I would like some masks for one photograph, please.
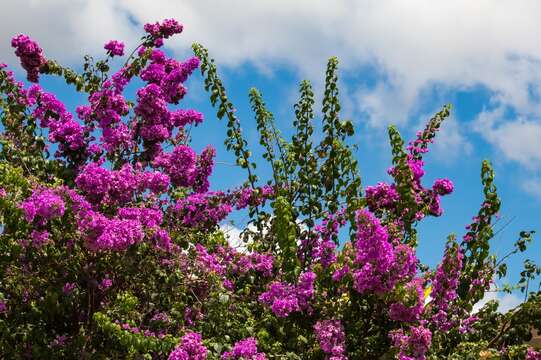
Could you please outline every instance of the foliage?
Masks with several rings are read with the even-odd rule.
[[[506,313],[500,313],[494,300],[474,314],[471,309],[490,290],[494,277],[507,275],[506,259],[525,250],[535,232],[522,231],[512,251],[498,260],[490,252],[494,221],[500,206],[490,162],[482,162],[481,177],[485,199],[460,242],[450,234],[442,261],[433,271],[416,259],[417,225],[427,216],[441,216],[440,198],[453,192],[452,181],[438,178],[430,188],[423,185],[423,158],[451,107],[445,106],[407,146],[395,126],[388,127],[392,154],[391,181],[363,188],[352,142],[353,123],[340,117],[337,58],[328,61],[321,113],[322,134],[315,134],[315,96],[309,81],[301,81],[293,125],[296,132],[290,140],[284,139],[257,88],[248,92],[264,157],[272,171],[272,178],[261,181],[233,105],[229,100],[215,64],[204,47],[194,43],[195,57],[179,62],[160,50],[164,40],[182,31],[182,25],[171,19],[147,25],[141,43],[115,72],[113,59],[124,56],[124,43],[113,40],[104,45],[107,57],[96,61],[87,55],[80,74],[46,57],[39,45],[23,34],[11,41],[32,86],[18,82],[4,64],[0,64],[0,221],[0,346],[2,358],[261,359],[540,359],[539,352],[527,345],[533,329],[541,330],[541,293],[533,291],[540,268],[528,259],[517,287],[526,295],[523,304]],[[210,145],[198,155],[190,146],[190,127],[201,125],[204,116],[195,110],[178,108],[187,90],[183,83],[199,67],[218,119],[226,119],[225,146],[235,154],[237,166],[246,170],[247,182],[239,189],[209,191],[215,151]],[[40,75],[59,75],[89,100],[72,114],[57,97],[38,86]],[[242,234],[244,247],[232,248],[219,225],[233,211],[247,209],[251,221]],[[136,84],[135,99],[129,99],[129,83]]]

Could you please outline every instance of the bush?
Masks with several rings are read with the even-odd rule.
[[[87,55],[80,74],[46,57],[39,45],[23,34],[11,41],[32,86],[18,82],[4,64],[0,65],[0,119],[3,125],[0,154],[0,213],[3,229],[0,240],[0,348],[4,358],[263,359],[490,359],[541,358],[536,350],[526,345],[532,329],[541,329],[541,293],[530,292],[523,304],[505,314],[497,312],[497,302],[490,302],[474,315],[472,306],[484,297],[495,276],[506,276],[506,256],[498,261],[490,252],[493,219],[500,206],[490,162],[482,163],[481,177],[485,199],[462,239],[450,235],[441,263],[432,271],[416,258],[417,224],[428,216],[441,216],[440,197],[453,193],[452,181],[440,178],[430,187],[423,186],[423,158],[451,107],[446,105],[406,147],[396,127],[388,128],[393,160],[389,173],[394,181],[363,188],[350,140],[355,130],[351,122],[341,120],[337,81],[337,58],[329,59],[322,111],[322,141],[314,142],[314,95],[309,81],[302,81],[293,125],[296,132],[289,142],[282,137],[258,90],[249,91],[265,159],[272,169],[272,179],[260,181],[238,118],[206,49],[195,43],[195,57],[179,62],[160,50],[164,40],[182,31],[182,26],[173,19],[161,23],[147,24],[140,45],[115,72],[110,59],[124,55],[124,43],[112,40],[105,45],[106,59],[96,61]],[[247,180],[242,188],[219,191],[208,190],[216,151],[210,145],[198,155],[190,146],[190,127],[203,123],[202,113],[177,107],[187,90],[182,84],[199,67],[219,119],[227,121],[226,147],[235,154],[238,166],[246,170]],[[72,115],[58,98],[37,84],[42,74],[59,76],[89,97]],[[219,225],[232,211],[247,210],[251,223],[242,231],[243,247],[235,248],[228,243]],[[541,269],[528,260],[518,285],[526,293]],[[524,251],[534,232],[522,232],[510,255]],[[127,98],[129,82],[138,86],[133,101]],[[338,235],[349,233],[349,239],[341,244]]]

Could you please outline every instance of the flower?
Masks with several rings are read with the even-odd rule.
[[[532,348],[533,347],[528,347],[526,353],[526,355],[525,360],[541,360],[541,353],[540,353]]]
[[[16,49],[15,53],[20,59],[22,67],[27,71],[27,79],[32,82],[39,82],[39,69],[47,62],[43,54],[43,51],[38,44],[26,35],[21,34],[14,37],[11,41],[11,46]]]
[[[181,33],[183,29],[183,27],[179,22],[174,19],[166,19],[161,23],[156,22],[152,24],[150,23],[144,25],[144,30],[148,33],[155,38],[168,38],[173,35]]]
[[[462,260],[464,256],[461,249],[455,241],[447,244],[442,262],[438,266],[436,273],[432,281],[432,290],[431,294],[433,305],[433,310],[434,314],[431,321],[435,324],[438,329],[442,331],[448,331],[454,324],[448,320],[448,311],[457,297],[457,291],[460,279],[460,273],[462,266]]]
[[[76,284],[74,283],[67,282],[63,287],[63,293],[67,295],[71,293],[76,287]]]
[[[411,326],[406,333],[403,329],[393,330],[389,335],[393,346],[399,349],[398,358],[402,360],[410,359],[425,360],[426,358],[425,354],[429,350],[432,339],[432,334],[430,330],[421,325],[419,326]]]
[[[333,360],[347,360],[345,353],[345,334],[344,329],[340,320],[324,320],[316,322],[314,326],[315,335],[322,350]]]
[[[433,187],[433,191],[440,195],[445,195],[449,194],[453,192],[454,186],[452,182],[448,179],[437,179],[434,183],[432,189]]]
[[[386,276],[395,260],[395,256],[392,245],[388,241],[388,233],[377,218],[372,213],[367,210],[359,210],[356,215],[357,229],[355,248],[356,249],[355,262],[358,266],[352,273],[355,288],[359,293],[372,292],[379,294],[385,293],[391,289],[393,284],[387,281]]]
[[[181,338],[180,344],[171,352],[168,358],[170,360],[205,360],[207,357],[207,351],[206,347],[202,343],[202,338],[200,334],[193,332],[189,332]]]
[[[108,54],[111,56],[123,56],[124,54],[124,43],[121,42],[116,40],[111,40],[104,45],[104,49],[108,50]]]
[[[235,343],[231,351],[226,352],[222,354],[221,359],[224,360],[266,360],[266,357],[264,353],[258,353],[257,346],[257,342],[255,338],[251,337],[239,341]]]
[[[105,291],[107,289],[112,286],[113,282],[112,280],[107,277],[100,282],[99,288],[101,291]]]
[[[32,222],[36,220],[38,224],[43,225],[50,220],[61,217],[65,211],[65,204],[61,196],[57,195],[53,189],[38,189],[33,191],[32,195],[21,204],[22,209],[28,222]]]

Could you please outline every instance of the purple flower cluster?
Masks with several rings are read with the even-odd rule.
[[[119,208],[118,213],[119,218],[124,219],[131,220],[135,220],[147,227],[154,227],[159,226],[162,222],[163,217],[162,213],[159,209],[151,208],[143,208],[136,207],[132,208]]]
[[[144,29],[155,41],[155,46],[161,46],[163,38],[168,38],[176,34],[180,34],[183,30],[183,26],[174,19],[167,19],[160,23],[148,23],[144,25]]]
[[[184,145],[180,145],[175,147],[171,153],[164,153],[155,160],[155,165],[163,168],[170,178],[172,183],[177,186],[189,187],[193,185],[197,177],[196,158],[196,154],[191,147]]]
[[[179,110],[172,112],[167,108],[167,104],[177,104],[186,95],[186,90],[183,84],[199,65],[199,60],[195,57],[181,63],[171,58],[166,58],[165,54],[158,50],[153,50],[151,57],[151,62],[140,74],[141,79],[147,82],[146,86],[137,91],[137,105],[134,110],[141,120],[137,134],[143,141],[147,148],[151,148],[171,137],[174,126],[182,127],[188,124],[199,124],[203,118],[202,114],[194,110]]]
[[[405,244],[394,244],[390,242],[387,229],[369,210],[361,209],[356,212],[356,226],[357,226],[353,266],[351,273],[355,290],[362,294],[370,292],[379,295],[383,295],[393,290],[397,284],[409,282],[415,274],[418,261],[412,248]],[[344,268],[340,271],[336,271],[332,278],[338,281],[349,272],[349,268]]]
[[[268,277],[272,276],[274,265],[274,258],[271,254],[252,253],[247,255],[241,255],[239,259],[232,270],[234,272],[246,273],[251,270],[254,270],[260,273],[263,277]]]
[[[475,315],[472,315],[462,320],[461,325],[460,323],[459,331],[461,334],[473,332],[474,331],[473,326],[479,319],[479,317]]]
[[[419,320],[420,316],[424,310],[424,292],[422,279],[417,278],[405,285],[404,293],[400,293],[401,297],[400,302],[392,303],[389,308],[389,318],[396,321],[409,322],[413,322]]]
[[[535,350],[531,347],[528,347],[526,353],[525,360],[541,360],[541,353]]]
[[[128,163],[123,166],[120,170],[110,170],[100,166],[100,163],[92,162],[83,167],[76,179],[75,182],[79,189],[84,192],[88,200],[94,204],[108,204],[123,205],[131,202],[136,194],[141,193],[148,189],[153,193],[158,194],[165,191],[169,184],[169,179],[166,175],[155,172],[145,172],[137,171]]]
[[[194,228],[201,228],[212,229],[232,211],[232,206],[228,203],[223,201],[222,197],[212,193],[195,193],[185,198],[178,200],[174,207],[174,210],[183,226]]]
[[[389,335],[391,339],[393,346],[397,348],[399,351],[397,358],[400,360],[425,360],[426,358],[425,354],[429,350],[432,340],[432,334],[430,330],[421,325],[419,326],[411,326],[406,334],[403,329],[394,330]]]
[[[187,124],[196,124],[201,122],[203,117],[200,113],[194,110],[179,110],[170,113],[166,106],[168,104],[177,104],[183,98],[186,93],[186,88],[182,85],[199,65],[199,59],[195,57],[190,58],[182,63],[171,58],[167,58],[164,53],[159,50],[154,50],[150,58],[151,62],[141,73],[141,79],[147,82],[148,85],[140,89],[137,94],[138,104],[136,108],[136,114],[141,116],[148,124],[158,123],[164,126],[183,126]]]
[[[260,188],[254,189],[247,187],[243,188],[236,192],[234,201],[236,206],[237,210],[243,209],[249,206],[258,206],[265,203],[265,201],[274,196],[274,191],[273,186],[265,185]]]
[[[122,94],[123,89],[127,81],[122,75],[122,71],[113,76],[113,82],[108,80],[103,85],[101,89],[89,95],[88,99],[89,105],[78,106],[76,110],[79,118],[91,126],[95,126],[94,121],[101,128],[102,132],[101,140],[103,148],[109,152],[113,152],[117,149],[128,149],[132,144],[132,135],[126,124],[122,122],[122,117],[128,114],[129,108],[125,98]]]
[[[53,143],[58,143],[59,147],[56,156],[66,156],[72,158],[76,158],[86,151],[84,151],[86,142],[84,132],[84,128],[78,122],[74,120],[72,114],[67,111],[63,103],[56,98],[53,94],[45,92],[37,85],[33,85],[28,92],[28,103],[37,105],[33,112],[34,117],[40,121],[40,127],[49,129],[49,140]]]
[[[239,341],[235,343],[231,351],[224,352],[221,357],[222,360],[266,360],[266,357],[264,353],[259,353],[257,347],[257,342],[255,338],[251,337]]]
[[[183,336],[180,343],[170,354],[168,358],[170,360],[206,360],[208,351],[202,342],[202,338],[200,334],[194,332],[190,332]]]
[[[142,88],[137,91],[137,100],[138,104],[135,108],[135,113],[143,119],[143,122],[140,129],[140,135],[143,141],[150,143],[161,143],[170,137],[170,126],[169,122],[170,118],[163,92],[159,85],[152,83]]]
[[[168,243],[169,239],[168,234],[163,234],[163,229],[158,228],[162,221],[162,211],[152,208],[119,208],[116,215],[109,217],[94,209],[92,205],[82,196],[73,191],[66,191],[71,201],[71,209],[75,216],[78,229],[82,236],[88,248],[95,251],[102,250],[124,250],[132,245],[140,242],[144,239],[146,229],[157,233],[162,233],[161,236],[167,238],[158,244],[165,248],[169,247]]]
[[[382,209],[393,210],[400,198],[398,193],[394,184],[390,185],[382,182],[380,182],[375,186],[367,186],[365,191],[367,203],[370,210],[374,211],[377,209]]]
[[[182,127],[188,124],[199,124],[203,119],[202,114],[194,110],[181,110],[169,111],[167,104],[178,104],[179,100],[186,94],[186,90],[182,83],[186,81],[188,77],[199,65],[199,59],[191,58],[183,63],[167,57],[160,50],[153,50],[150,57],[150,64],[141,71],[140,78],[148,83],[137,91],[137,104],[133,110],[137,116],[128,124],[122,122],[122,118],[129,113],[129,107],[122,93],[132,76],[128,67],[121,69],[102,85],[101,89],[92,93],[89,97],[89,106],[78,106],[77,111],[79,118],[93,128],[95,121],[102,131],[101,141],[104,149],[110,153],[121,150],[132,150],[132,147],[142,141],[148,158],[152,160],[156,156],[162,153],[161,144],[172,136],[174,127]],[[116,41],[111,41],[105,45],[110,55],[120,55],[123,51],[123,44]],[[166,21],[164,25],[154,24],[158,27],[158,31],[168,35],[175,26],[171,21]],[[144,50],[139,56],[144,56]]]
[[[141,242],[144,237],[143,227],[137,220],[127,220],[115,218],[110,219],[100,214],[96,213],[94,217],[89,218],[82,228],[90,235],[87,239],[87,243],[88,247],[94,250],[124,250],[134,244]]]
[[[33,228],[31,232],[32,246],[38,248],[47,243],[49,239],[49,233],[46,229],[48,222],[53,219],[61,217],[64,215],[66,207],[63,198],[54,190],[44,188],[34,190],[31,196],[22,202],[20,206],[24,213],[26,221],[33,224]],[[24,246],[28,245],[26,241],[20,243]]]
[[[295,287],[289,284],[281,282],[272,282],[269,286],[266,292],[262,293],[259,297],[259,301],[266,305],[271,307],[272,312],[277,316],[282,318],[287,317],[290,313],[295,312],[300,310],[299,302],[296,294]]]
[[[315,335],[321,348],[326,355],[326,360],[347,360],[345,353],[345,334],[343,326],[340,320],[323,320],[317,322],[314,326]]]
[[[216,152],[215,148],[209,145],[201,152],[197,159],[196,168],[196,175],[194,179],[193,187],[194,191],[199,193],[203,193],[207,192],[210,186],[208,178],[211,176],[214,164],[214,157],[216,156]]]
[[[327,268],[336,261],[336,246],[335,239],[338,235],[339,229],[347,223],[343,213],[339,213],[334,215],[330,215],[323,220],[321,224],[316,226],[315,231],[319,236],[312,251],[312,260],[320,263],[325,268]],[[302,247],[311,246],[308,244],[302,244]]]
[[[191,109],[186,110],[181,108],[180,110],[176,110],[171,113],[171,119],[173,124],[178,127],[183,127],[187,125],[197,125],[203,122],[203,114],[195,110]],[[189,67],[196,66],[195,61],[191,60],[195,63]]]
[[[31,241],[32,239],[31,245],[36,248],[39,248],[48,243],[49,239],[49,232],[46,230],[32,230],[31,235]],[[21,244],[21,245],[26,246],[29,244],[25,241],[24,240]]]
[[[462,264],[463,254],[459,246],[454,241],[446,247],[445,253],[442,261],[438,267],[432,283],[432,293],[431,291],[433,314],[432,321],[439,330],[447,331],[454,325],[449,319],[448,311],[457,297],[457,290],[459,283]]]
[[[396,214],[399,219],[404,219],[406,216],[411,218],[415,221],[419,221],[428,215],[439,217],[443,214],[440,201],[440,196],[450,194],[453,189],[453,185],[451,181],[447,179],[438,179],[431,190],[422,186],[421,181],[425,173],[422,155],[428,151],[428,144],[431,143],[437,129],[428,127],[425,131],[417,133],[417,139],[409,143],[407,158],[407,164],[412,176],[410,180],[410,185],[413,192],[412,194],[417,208],[414,212],[409,209],[402,209],[402,212]],[[392,204],[396,204],[400,197],[396,190],[396,185],[387,185],[383,183],[379,183],[376,187],[369,187],[367,190],[367,202],[370,210],[375,212],[382,209],[390,211],[394,211],[399,210]],[[389,174],[396,178],[402,170],[392,167],[388,171]]]
[[[124,43],[120,41],[115,40],[111,40],[105,44],[104,47],[105,50],[108,50],[108,54],[111,56],[123,56],[124,54]]]
[[[16,49],[15,53],[17,57],[20,57],[21,65],[26,71],[28,81],[33,82],[39,82],[39,73],[40,67],[44,65],[47,61],[44,56],[42,50],[37,43],[28,37],[27,35],[20,34],[12,38],[11,42],[11,46]]]
[[[36,220],[37,225],[41,226],[45,225],[49,220],[63,216],[65,209],[65,203],[61,196],[57,194],[54,190],[48,189],[38,189],[33,191],[32,195],[29,198],[22,202],[21,207],[25,215],[25,219],[29,222]]]
[[[355,263],[359,267],[353,273],[354,287],[359,293],[374,292],[377,294],[382,294],[392,289],[393,284],[387,281],[386,276],[390,271],[395,259],[393,248],[391,244],[388,240],[388,234],[385,228],[373,214],[366,210],[359,210],[356,215],[357,229],[356,240],[354,245],[356,250]]]
[[[447,195],[453,192],[454,188],[454,186],[452,182],[448,179],[437,179],[434,183],[432,189],[433,187],[433,191],[439,195]]]
[[[113,285],[113,281],[107,277],[101,281],[101,282],[98,287],[101,291],[104,291],[111,287]]]
[[[309,271],[301,274],[297,286],[282,282],[274,282],[270,284],[266,292],[262,293],[259,297],[260,302],[270,307],[273,313],[279,317],[286,317],[291,313],[307,309],[310,310],[309,301],[314,297],[314,285],[316,277],[315,273]]]
[[[203,266],[207,271],[214,272],[220,275],[224,275],[226,269],[224,264],[222,264],[218,257],[214,254],[210,254],[204,246],[200,244],[196,244],[197,259]]]

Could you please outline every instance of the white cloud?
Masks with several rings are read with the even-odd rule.
[[[506,109],[501,104],[493,109],[481,112],[473,124],[473,128],[502,155],[502,159],[519,163],[526,170],[517,181],[523,191],[541,200],[541,141],[541,116],[535,115],[529,116],[520,114],[510,118],[506,116]]]
[[[122,8],[117,6],[115,1],[101,0],[22,0],[20,1],[10,1],[3,3],[0,18],[0,60],[9,62],[14,66],[17,62],[10,44],[10,39],[15,35],[21,33],[27,34],[38,41],[47,56],[64,61],[79,63],[83,56],[88,53],[94,54],[101,50],[106,41],[112,39],[126,39],[127,43],[133,45],[139,36],[140,30],[133,28],[128,19],[127,14]]]
[[[541,178],[537,177],[532,177],[530,178],[522,181],[520,185],[523,190],[527,193],[528,193],[541,200]]]
[[[521,298],[516,295],[506,293],[504,294],[496,292],[486,292],[484,298],[476,304],[474,305],[473,312],[474,313],[478,312],[488,301],[493,300],[498,300],[499,304],[498,311],[502,313],[505,313],[519,305],[523,302]]]
[[[513,119],[507,119],[505,115],[505,107],[499,106],[494,109],[481,112],[474,123],[474,129],[478,132],[490,143],[503,154],[506,159],[518,162],[528,169],[533,170],[541,166],[541,133],[541,122],[535,118],[530,120],[520,116]]]
[[[246,245],[241,238],[241,229],[238,228],[230,224],[223,224],[219,226],[221,230],[224,234],[228,242],[231,247],[240,251],[246,251]]]
[[[14,63],[9,40],[14,33],[25,32],[38,39],[50,57],[71,61],[87,52],[96,53],[109,38],[123,39],[134,45],[141,33],[140,25],[146,22],[175,17],[185,24],[184,34],[167,43],[179,56],[187,54],[192,41],[204,43],[221,66],[239,66],[249,61],[267,74],[278,65],[285,65],[298,71],[300,76],[321,80],[327,58],[334,55],[340,58],[342,66],[353,74],[356,70],[369,68],[376,74],[373,83],[350,89],[352,103],[349,107],[353,113],[366,113],[370,127],[378,127],[391,123],[406,124],[409,116],[430,89],[437,88],[444,91],[469,88],[480,85],[487,89],[495,102],[503,108],[513,108],[523,119],[507,119],[489,126],[486,138],[510,160],[529,166],[541,167],[541,151],[535,140],[541,132],[541,120],[541,107],[535,89],[541,89],[541,49],[536,38],[541,32],[541,2],[534,0],[515,1],[469,0],[444,1],[422,0],[401,1],[345,0],[330,1],[312,0],[261,0],[257,1],[163,0],[22,0],[4,3],[0,17],[0,59]],[[455,125],[449,125],[446,139],[450,145],[464,143]]]
[[[42,42],[48,52],[60,57],[71,58],[84,50],[95,51],[109,38],[126,38],[135,42],[139,30],[131,26],[128,16],[141,23],[174,16],[186,25],[184,35],[172,41],[173,46],[183,53],[193,40],[204,43],[221,64],[237,65],[250,61],[264,68],[279,63],[290,65],[307,75],[319,75],[328,57],[337,54],[346,68],[355,69],[362,65],[371,64],[385,77],[385,82],[377,84],[370,96],[370,90],[363,90],[359,99],[367,101],[361,107],[372,109],[377,118],[372,121],[380,121],[407,113],[424,87],[441,84],[451,87],[466,87],[478,84],[484,84],[503,101],[524,109],[533,110],[528,84],[540,84],[541,68],[541,49],[535,40],[541,29],[538,16],[541,12],[541,3],[535,0],[517,2],[510,0],[496,2],[489,0],[472,1],[462,0],[450,2],[421,0],[403,1],[364,1],[262,0],[258,1],[162,0],[150,1],[140,0],[58,0],[38,1],[23,0],[4,4],[0,24],[0,33],[5,42],[15,32],[28,32]],[[11,51],[3,42],[0,55],[5,58]]]

